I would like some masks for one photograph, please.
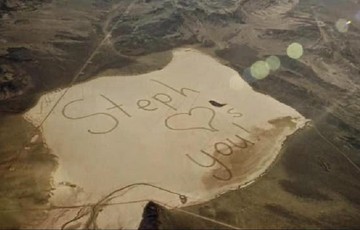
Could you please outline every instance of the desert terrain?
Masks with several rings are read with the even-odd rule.
[[[1,0],[0,8],[0,228],[38,228],[51,225],[54,212],[60,217],[74,217],[53,228],[106,228],[106,217],[116,220],[117,227],[123,226],[155,229],[284,228],[358,228],[360,224],[360,118],[359,66],[360,58],[360,2],[355,0],[334,1],[316,0],[212,0],[190,1],[164,0],[79,0],[75,1],[57,0],[37,1]],[[193,135],[179,134],[173,136],[152,126],[167,123],[167,133],[183,127],[182,121],[166,122],[175,113],[191,113],[193,106],[200,106],[202,111],[220,111],[231,106],[243,110],[245,127],[277,127],[281,131],[274,132],[258,144],[263,148],[248,158],[255,159],[245,171],[240,161],[234,165],[231,181],[220,186],[208,179],[225,178],[222,168],[210,172],[181,163],[181,158],[169,170],[188,173],[182,180],[168,173],[163,173],[161,177],[153,176],[164,172],[168,151],[178,157],[182,149],[200,149],[218,138],[223,139],[234,132],[224,124],[230,120],[222,113],[217,124],[227,132],[212,136],[219,128],[211,123],[191,131]],[[165,79],[181,88],[189,87],[188,93],[205,92],[198,100],[177,100],[166,96],[172,91],[155,92],[153,86]],[[112,142],[107,138],[86,139],[80,132],[91,134],[113,132],[115,108],[125,119],[135,115],[141,124],[132,129],[131,122],[125,124],[126,129],[114,129]],[[132,112],[137,108],[154,109],[147,104],[129,104],[144,97],[144,103],[155,101],[162,115],[154,118]],[[133,178],[145,178],[181,191],[181,193],[168,193],[143,184]],[[100,155],[86,158],[86,154],[103,149],[109,152],[114,148],[120,152],[107,158],[108,163],[100,164],[105,159]],[[99,120],[91,120],[74,127],[72,118],[96,113]],[[64,112],[65,104],[81,102],[82,106],[70,113]],[[155,158],[157,142],[162,139],[170,141]],[[131,167],[131,162],[141,158],[130,151],[147,155],[139,166]],[[124,188],[106,195],[115,180]],[[93,191],[97,198],[81,197],[84,191]],[[112,180],[98,175],[109,175],[117,171],[121,172]],[[119,197],[131,189],[130,199],[125,201]],[[142,213],[144,217],[128,217],[126,213]],[[199,130],[212,134],[194,137]],[[109,103],[115,96],[121,105]],[[139,189],[125,186],[134,182]],[[72,200],[68,198],[74,195],[74,190],[80,194]],[[184,60],[190,57],[196,58],[188,64]],[[170,71],[176,63],[183,67]],[[207,115],[202,113],[198,121],[203,121]],[[171,184],[174,178],[185,182]],[[133,142],[132,149],[122,148]],[[121,161],[116,169],[115,159]],[[194,192],[196,199],[188,199]],[[61,204],[61,196],[68,202]],[[256,101],[252,95],[263,99]],[[183,91],[177,91],[181,99]],[[291,117],[299,120],[290,122]]]

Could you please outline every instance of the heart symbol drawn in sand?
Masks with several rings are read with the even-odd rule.
[[[213,127],[212,123],[215,117],[215,111],[210,108],[206,107],[195,107],[191,109],[190,109],[188,113],[178,113],[168,117],[165,121],[165,126],[170,129],[173,130],[181,131],[190,130],[205,130],[213,132],[219,131],[217,129]],[[175,121],[179,121],[180,124],[176,124],[177,122]],[[184,123],[190,125],[188,126],[184,125]],[[196,124],[193,127],[192,124]],[[204,113],[206,114],[204,117]]]

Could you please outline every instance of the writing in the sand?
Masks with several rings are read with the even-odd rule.
[[[212,176],[216,179],[222,181],[228,181],[233,178],[233,174],[230,168],[218,158],[217,159],[216,154],[220,156],[224,156],[228,157],[232,155],[236,152],[238,153],[245,149],[256,144],[244,138],[237,134],[233,138],[227,138],[223,141],[215,142],[212,147],[213,148],[211,152],[203,149],[200,150],[200,158],[204,158],[204,162],[194,159],[191,155],[187,154],[186,155],[192,162],[201,167],[206,168],[211,168],[220,167],[223,169],[221,174],[213,174]],[[207,161],[209,163],[203,163]]]
[[[146,113],[155,112],[163,107],[171,111],[175,112],[164,119],[164,123],[165,127],[172,131],[183,132],[191,130],[195,130],[212,133],[219,132],[219,128],[214,123],[217,111],[207,105],[193,106],[186,112],[179,112],[178,108],[174,102],[175,97],[187,97],[192,95],[200,94],[200,91],[186,87],[178,88],[157,80],[151,80],[151,82],[158,85],[167,90],[160,92],[156,92],[151,96],[147,98],[141,98],[134,100],[135,108]],[[220,167],[224,169],[221,175],[214,174],[213,177],[218,180],[227,181],[233,178],[231,169],[217,157],[213,155],[229,157],[235,153],[254,145],[254,143],[241,136],[244,132],[248,133],[250,132],[236,121],[232,123],[235,130],[241,131],[241,135],[239,132],[232,137],[221,140],[214,143],[212,151],[202,149],[197,153],[201,155],[194,156],[187,154],[186,155],[194,164],[205,168]],[[76,99],[68,102],[62,109],[62,115],[66,118],[72,120],[79,120],[97,117],[106,119],[106,124],[112,124],[100,130],[92,129],[86,130],[91,134],[98,135],[111,133],[119,127],[120,119],[134,119],[133,113],[122,104],[103,94],[98,95],[109,105],[104,112],[99,112],[87,114],[77,115],[72,114],[72,110],[83,103],[85,99]],[[223,108],[223,104],[220,109],[230,116],[230,120],[234,120],[243,116],[243,114],[234,108],[227,106]]]
[[[88,132],[91,134],[106,134],[111,132],[118,128],[120,122],[119,121],[120,116],[122,117],[129,118],[129,119],[133,117],[130,111],[123,105],[116,102],[104,94],[98,95],[103,98],[103,100],[107,101],[109,105],[105,112],[100,112],[88,114],[80,115],[71,115],[71,109],[78,105],[85,100],[83,99],[79,99],[73,100],[69,102],[63,107],[62,112],[63,116],[68,119],[73,120],[79,120],[96,117],[102,117],[112,124],[109,128],[98,130],[89,129]],[[136,100],[136,107],[140,110],[146,112],[153,112],[158,110],[162,106],[172,110],[177,111],[177,108],[172,104],[173,96],[163,92],[159,93],[154,93],[154,95],[149,98],[141,98]],[[178,95],[183,97],[187,97],[189,93],[201,93],[198,91],[193,89],[187,88],[183,88],[177,89],[171,86],[157,80],[151,80],[151,82],[161,85],[165,87]],[[106,111],[118,110],[118,115],[116,116]]]
[[[111,132],[118,128],[120,123],[120,119],[132,119],[133,117],[132,113],[122,104],[115,101],[104,94],[98,95],[110,105],[106,110],[107,111],[80,115],[78,114],[75,115],[71,113],[72,109],[84,102],[83,98],[70,101],[62,108],[62,115],[66,118],[72,120],[80,120],[97,117],[98,118],[102,117],[107,124],[112,124],[107,127],[100,130],[88,129],[89,134],[106,134]],[[195,106],[191,108],[185,113],[175,113],[165,119],[164,125],[171,130],[190,130],[195,129],[214,132],[219,131],[212,125],[216,115],[216,111],[212,108],[205,106]],[[173,94],[162,92],[156,92],[149,98],[140,98],[134,101],[137,109],[146,112],[154,112],[158,110],[162,107],[164,107],[175,112],[179,110],[173,102],[174,96],[187,97],[191,94],[199,94],[200,91],[193,89],[184,87],[179,89],[157,80],[152,80],[150,81],[170,90]],[[190,120],[198,115],[198,114],[209,118],[206,124],[202,124],[184,127],[178,127],[174,121],[184,119]],[[243,115],[234,108],[230,108],[226,111],[232,118],[240,117]],[[116,115],[115,115],[109,111],[117,111]]]

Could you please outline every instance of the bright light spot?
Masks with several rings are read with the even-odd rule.
[[[266,61],[257,61],[251,66],[250,71],[252,76],[257,79],[263,79],[268,76],[270,72],[270,68]]]
[[[279,67],[280,69],[281,63],[280,59],[276,56],[269,56],[266,60],[266,62],[270,68],[270,69],[274,71],[278,69]]]
[[[352,22],[345,19],[339,19],[335,24],[336,29],[341,33],[345,33],[347,32],[349,28],[349,24]]]
[[[345,24],[349,25],[353,22],[350,20]]]
[[[303,54],[304,50],[303,51],[303,46],[301,44],[297,43],[293,43],[289,45],[287,49],[287,55],[291,58],[295,59],[299,59]]]

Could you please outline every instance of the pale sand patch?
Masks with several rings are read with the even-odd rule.
[[[78,215],[82,218],[66,226],[98,226],[102,228],[136,228],[140,221],[142,208],[146,202],[109,206],[103,205],[140,200],[154,200],[172,207],[178,207],[207,201],[220,194],[251,182],[265,172],[277,156],[285,138],[304,125],[306,121],[298,112],[268,96],[255,92],[234,70],[219,63],[211,57],[192,49],[179,49],[174,52],[173,60],[164,69],[146,74],[128,77],[104,77],[73,86],[56,107],[42,127],[43,135],[49,148],[59,157],[59,168],[54,174],[55,193],[51,199],[52,204],[58,206],[69,206],[100,202],[94,209],[85,208],[79,212],[80,209],[51,211],[48,219],[41,227],[58,228]],[[26,114],[26,118],[38,125],[63,91],[44,95],[36,106]],[[225,104],[222,108],[210,104],[209,99]],[[113,191],[135,183],[147,183],[135,185],[112,194]],[[101,200],[109,194],[108,199]]]

